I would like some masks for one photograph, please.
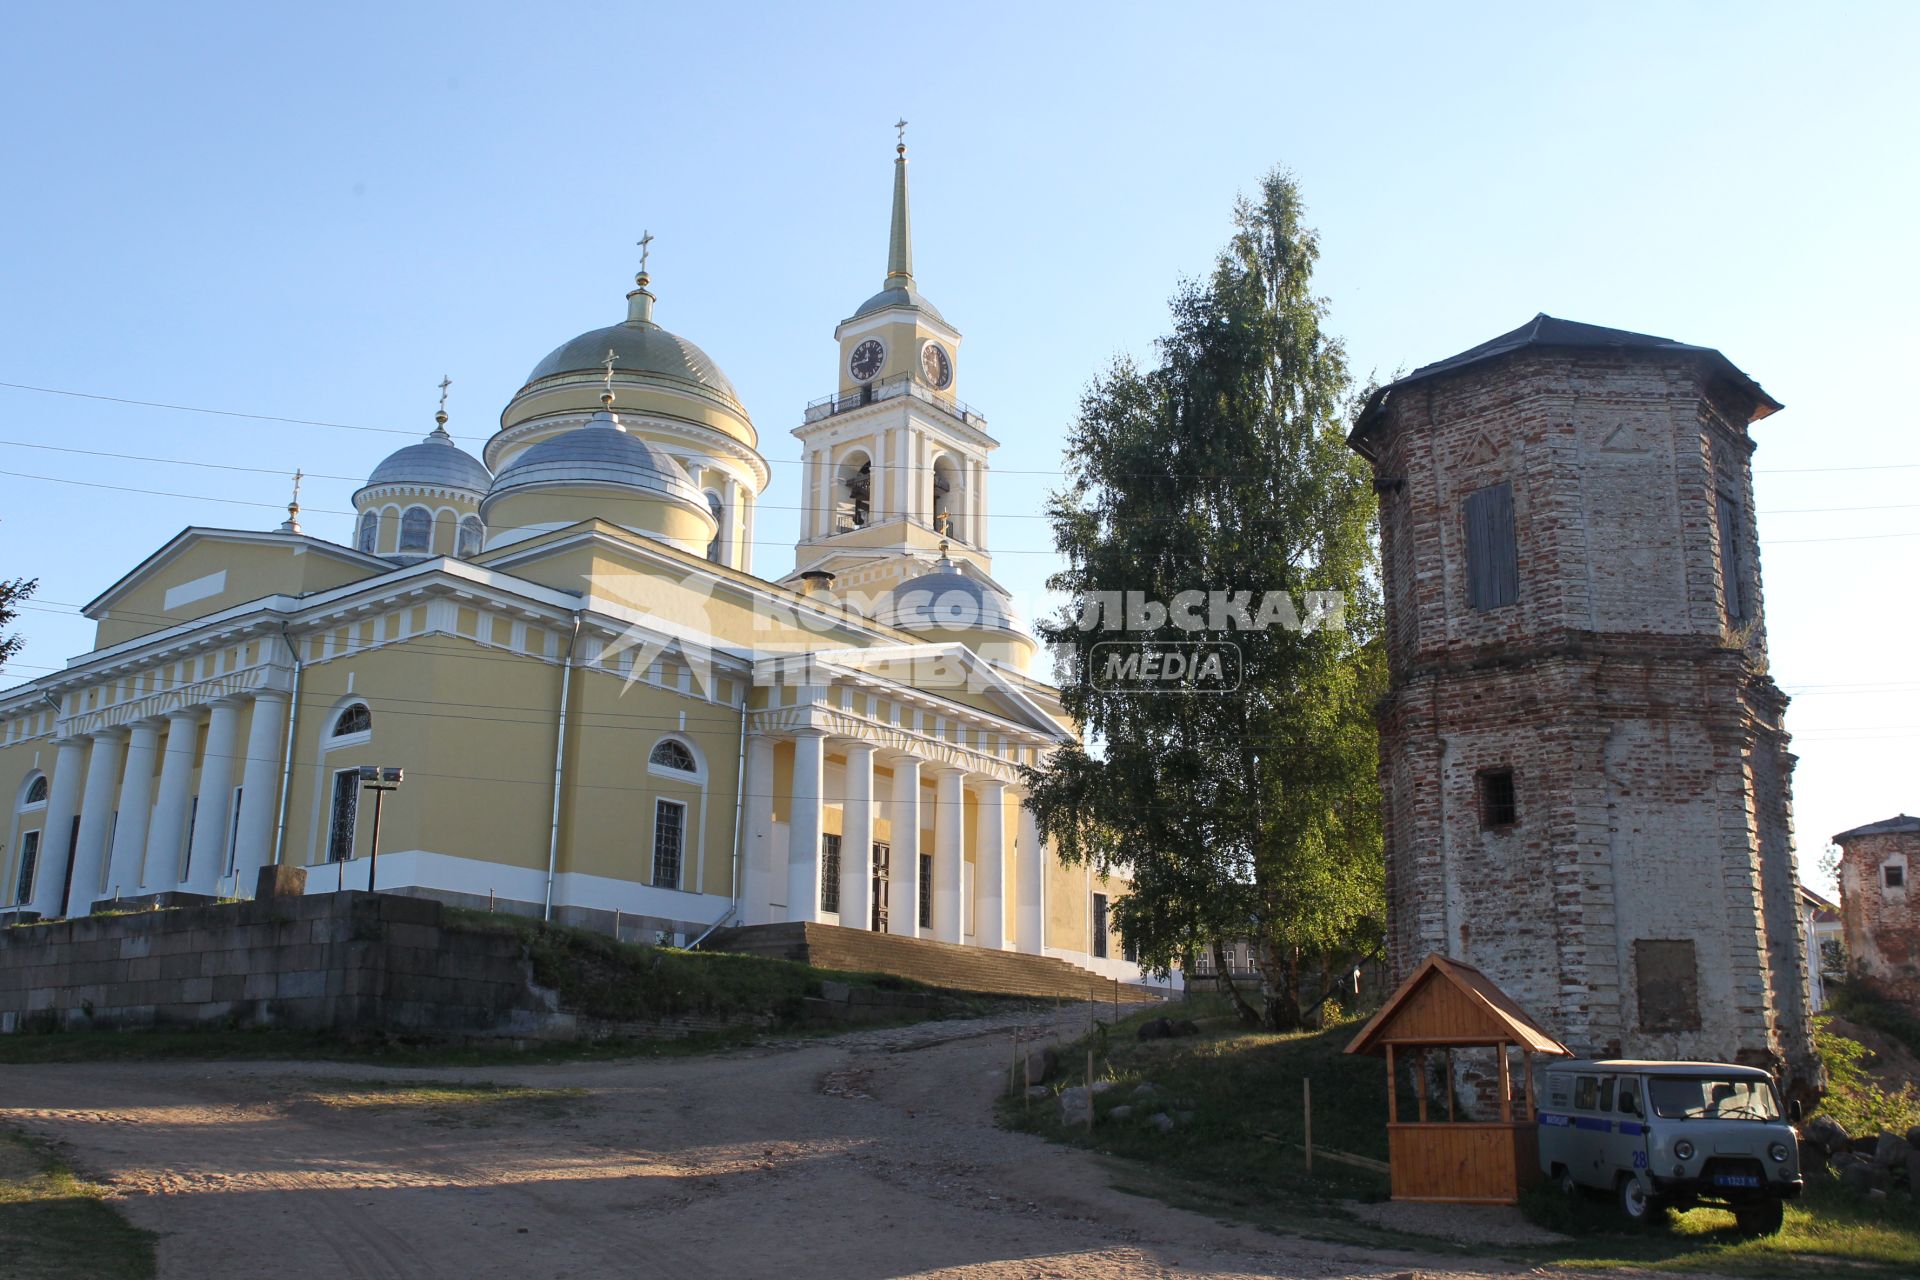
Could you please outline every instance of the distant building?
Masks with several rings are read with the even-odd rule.
[[[1920,819],[1902,814],[1887,820],[1862,826],[1833,836],[1842,851],[1839,870],[1843,935],[1850,969],[1883,994],[1920,1012],[1920,899],[1911,887],[1915,864],[1920,862]]]
[[[1581,1054],[1734,1060],[1815,1079],[1808,1018],[1809,987],[1790,818],[1791,757],[1782,721],[1787,699],[1769,675],[1748,426],[1782,406],[1715,349],[1539,315],[1521,327],[1376,390],[1348,439],[1373,465],[1380,512],[1390,686],[1379,713],[1391,979],[1403,978],[1432,951],[1473,964]]]
[[[1816,1013],[1825,1009],[1828,981],[1844,976],[1841,907],[1803,884],[1799,888],[1806,941],[1811,1010]]]

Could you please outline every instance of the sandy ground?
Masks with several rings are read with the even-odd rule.
[[[1372,1253],[1233,1227],[1110,1189],[1106,1171],[1087,1155],[994,1127],[990,1104],[1007,1068],[1016,1019],[988,1018],[777,1044],[707,1058],[415,1071],[326,1063],[186,1063],[0,1067],[0,1121],[61,1142],[78,1168],[109,1185],[133,1223],[158,1233],[161,1277],[535,1278],[643,1274],[676,1277],[1090,1277],[1462,1277],[1511,1273],[1513,1267]],[[586,1091],[562,1103],[502,1108],[484,1123],[448,1123],[445,1113],[414,1107],[334,1108],[309,1100],[317,1081],[459,1079]],[[1084,1027],[1084,1010],[1058,1013],[1061,1029]]]

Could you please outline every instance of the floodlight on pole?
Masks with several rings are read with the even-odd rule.
[[[377,861],[379,848],[383,799],[387,792],[398,790],[404,780],[404,769],[393,766],[359,765],[358,774],[361,788],[375,793],[375,807],[370,851],[368,893],[375,892],[377,880]]]

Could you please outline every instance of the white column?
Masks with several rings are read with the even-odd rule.
[[[724,507],[722,527],[720,531],[722,564],[738,568],[737,546],[738,542],[737,531],[740,527],[741,513],[739,509],[740,483],[730,475],[724,481],[722,493]]]
[[[252,897],[257,883],[259,870],[270,861],[283,756],[288,696],[276,690],[256,694],[242,772],[240,810],[237,823],[234,895]]]
[[[892,511],[903,519],[914,519],[914,473],[912,469],[913,458],[909,428],[903,425],[896,430],[896,443],[893,450],[894,460],[892,475]]]
[[[809,448],[803,455],[801,530],[801,541],[811,540],[816,534],[814,507],[816,452]]]
[[[934,830],[933,909],[934,936],[941,941],[960,944],[963,930],[962,900],[964,815],[964,774],[960,769],[942,767],[935,770],[936,793]]]
[[[882,429],[874,435],[871,448],[871,481],[869,522],[875,524],[885,521],[894,511],[890,497],[890,480],[887,467],[887,433]]]
[[[800,730],[795,736],[795,756],[790,804],[788,872],[786,920],[816,922],[820,919],[820,867],[825,733],[818,730]]]
[[[90,742],[83,736],[58,741],[47,807],[43,812],[44,827],[29,907],[43,919],[61,915],[64,909],[64,892],[73,840],[74,820],[79,813]]]
[[[169,714],[166,744],[162,755],[160,779],[145,848],[144,864],[140,877],[143,895],[177,889],[182,877],[182,850],[191,797],[191,784],[198,743],[198,717],[195,711],[182,710]]]
[[[1019,808],[1016,869],[1016,948],[1025,954],[1043,955],[1044,881],[1046,857],[1035,818],[1022,797]]]
[[[773,809],[774,768],[774,745],[771,739],[753,735],[747,739],[745,784],[742,799],[744,810],[742,823],[745,836],[741,890],[741,923],[754,925],[769,923],[773,918],[770,906],[775,885],[771,840]]]
[[[221,701],[212,707],[207,740],[202,760],[184,890],[213,897],[225,870],[230,801],[237,755],[239,707],[231,701]]]
[[[114,818],[119,769],[128,735],[124,729],[111,729],[95,735],[87,767],[80,809],[80,821],[73,859],[73,871],[63,915],[87,915],[100,894]]]
[[[918,936],[919,898],[920,761],[903,755],[892,758],[893,782],[889,815],[892,836],[890,843],[891,855],[889,909],[889,933],[911,937]]]
[[[976,784],[979,808],[978,845],[975,855],[976,941],[980,947],[997,950],[1005,950],[1005,825],[1004,820],[1005,784],[999,780],[983,779]]]
[[[988,466],[984,460],[975,463],[974,522],[974,546],[984,549],[988,544],[989,539],[988,526]]]
[[[751,572],[754,548],[755,514],[757,497],[749,487],[741,489],[743,504],[743,518],[741,528],[742,543],[737,567],[743,572]]]
[[[872,922],[872,853],[874,822],[873,789],[874,746],[858,742],[847,744],[846,784],[843,805],[840,894],[840,919],[843,926],[870,930]]]
[[[156,719],[133,724],[117,806],[119,818],[115,826],[105,890],[110,895],[137,896],[140,889],[141,868],[151,815],[154,775],[161,725]]]

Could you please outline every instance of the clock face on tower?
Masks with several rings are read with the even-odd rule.
[[[872,379],[881,369],[885,356],[885,347],[879,340],[870,338],[861,342],[853,349],[849,361],[849,370],[854,379],[860,382],[866,382]]]
[[[952,382],[952,368],[950,359],[947,353],[939,343],[929,340],[923,347],[921,354],[922,371],[927,382],[936,389],[945,389]]]

